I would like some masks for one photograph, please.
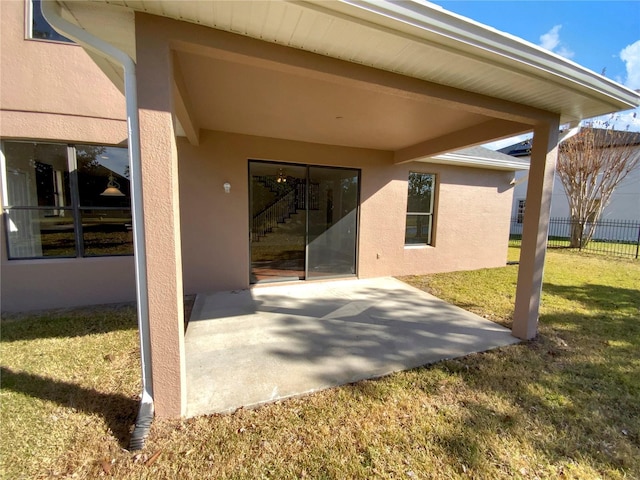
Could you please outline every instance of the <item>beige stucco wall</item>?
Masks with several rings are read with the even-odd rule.
[[[25,137],[115,144],[126,140],[125,105],[123,96],[79,46],[74,45],[25,39],[25,3],[21,1],[0,2],[0,17],[1,21],[0,38],[0,106],[2,113],[0,120],[0,134],[4,137]]]
[[[248,160],[252,159],[351,167],[361,169],[361,204],[359,232],[358,276],[362,278],[379,276],[415,274],[502,266],[506,260],[512,188],[508,185],[514,174],[506,172],[422,163],[393,165],[391,152],[314,144],[218,132],[202,131],[200,147],[195,147],[182,140],[178,141],[184,284],[186,294],[249,287],[249,239]],[[404,236],[408,171],[415,171],[436,174],[438,184],[436,204],[435,243],[433,247],[404,247]],[[225,182],[231,183],[231,193],[225,194],[223,188]]]
[[[0,9],[0,139],[40,140],[64,143],[92,143],[112,145],[124,144],[127,138],[124,98],[79,46],[25,39],[25,3],[21,1],[1,1]],[[135,300],[134,266],[133,257],[118,257],[8,261],[5,242],[4,222],[0,222],[1,253],[0,302],[1,311],[15,311],[129,301]]]
[[[135,301],[134,265],[132,257],[101,257],[99,258],[31,260],[4,262],[2,267],[0,307],[3,312],[11,312],[123,302]]]

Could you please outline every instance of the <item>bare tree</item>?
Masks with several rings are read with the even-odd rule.
[[[595,231],[596,225],[616,188],[629,172],[640,165],[640,133],[587,126],[576,135],[565,140],[560,146],[557,169],[557,173],[562,183],[568,199],[572,226],[571,230],[570,247],[582,248],[590,241]]]

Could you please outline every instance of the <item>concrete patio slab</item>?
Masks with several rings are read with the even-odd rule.
[[[508,329],[445,302],[393,278],[372,279],[279,285],[197,296],[185,338],[187,381],[187,416],[232,411],[241,406],[249,407],[334,386],[385,375],[393,372],[519,342]]]

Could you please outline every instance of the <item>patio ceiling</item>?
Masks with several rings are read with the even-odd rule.
[[[456,130],[476,126],[492,119],[488,116],[437,105],[429,102],[350,84],[338,84],[330,81],[258,66],[226,61],[180,52],[177,56],[186,86],[194,122],[201,128],[293,140],[394,151]]]

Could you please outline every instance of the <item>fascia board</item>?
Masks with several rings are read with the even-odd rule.
[[[456,154],[457,153],[447,153],[449,154],[438,155],[434,157],[427,157],[414,160],[419,162],[451,165],[498,170],[516,171],[529,170],[529,162],[501,160],[472,156]]]
[[[389,31],[396,31],[434,43],[439,43],[475,58],[491,58],[516,71],[546,79],[551,76],[568,88],[578,88],[590,96],[605,97],[618,106],[624,108],[634,108],[640,105],[640,94],[561,56],[509,34],[497,30],[462,16],[449,12],[434,4],[413,0],[402,2],[384,2],[372,0],[340,0],[336,2],[325,2],[321,5],[326,9],[335,9],[349,16],[359,18],[369,24],[375,24]]]

